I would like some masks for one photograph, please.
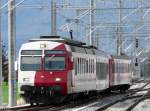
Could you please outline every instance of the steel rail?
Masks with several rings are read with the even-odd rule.
[[[146,99],[149,99],[150,97],[150,90],[145,94],[143,95],[139,98],[130,106],[126,109],[126,111],[130,111],[135,108],[138,104]]]
[[[134,90],[129,91],[128,93],[129,94],[125,96],[116,100],[111,102],[107,104],[102,105],[104,106],[100,106],[100,108],[95,111],[101,111],[106,109],[118,103],[123,102],[130,99],[137,99],[137,101],[130,106],[126,111],[130,111],[138,104],[142,101],[148,98],[150,98],[150,92],[146,93],[143,97],[143,94],[139,95],[133,95],[137,93],[137,92],[144,91],[148,90],[149,92],[150,88],[146,89],[144,89],[146,86],[150,84],[149,80],[146,84],[141,87]]]

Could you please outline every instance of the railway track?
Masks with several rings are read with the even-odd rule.
[[[81,100],[77,100],[73,101],[58,105],[43,105],[45,104],[30,106],[24,106],[9,108],[4,108],[0,109],[0,111],[55,111],[62,110],[66,108],[72,108],[79,105],[86,103],[96,101],[94,100],[98,97],[96,96],[94,96],[90,98],[85,98]]]
[[[150,84],[150,82],[148,81],[146,82],[144,82],[144,83],[141,87],[134,89],[127,91],[129,92],[123,93],[116,92],[116,94],[114,94],[104,97],[100,98],[96,101],[92,103],[82,107],[78,106],[80,107],[66,110],[64,111],[88,111],[86,110],[92,111],[96,110],[97,111],[101,111],[109,108],[118,103],[120,103],[127,100],[137,100],[135,99],[139,98],[143,96],[143,94],[140,94],[136,95],[136,93],[144,91],[148,91],[150,88],[146,88],[146,89],[144,88]]]
[[[130,111],[136,107],[139,103],[145,100],[150,98],[150,88],[144,89],[146,86],[150,85],[150,83],[148,80],[146,84],[141,87],[136,89],[130,90],[129,91],[127,95],[123,97],[116,100],[113,100],[113,101],[109,103],[99,107],[96,111],[102,111],[107,109],[111,109],[112,106],[117,104],[120,103],[121,104],[122,102],[122,105],[125,101],[130,100],[133,102],[129,102],[133,104],[129,104],[125,110],[126,111]],[[142,92],[143,91],[147,91],[147,93],[143,94],[137,94],[135,93]]]
[[[26,106],[20,107],[10,108],[6,108],[0,109],[0,111],[50,111],[48,110],[53,111],[57,111],[62,109],[66,107],[65,105],[58,105],[60,106],[54,105],[38,105],[36,106]]]
[[[130,111],[139,103],[144,100],[148,98],[150,98],[150,88],[144,89],[144,88],[150,84],[150,81],[146,81],[148,82],[144,84],[144,85],[139,88],[133,89],[128,91],[127,93],[121,94],[117,92],[111,94],[107,94],[100,97],[98,96],[96,96],[89,98],[81,100],[71,101],[71,102],[59,105],[42,105],[29,106],[25,106],[10,108],[6,108],[0,109],[0,111],[32,111],[55,111],[69,109],[73,109],[75,107],[80,107],[85,105],[92,104],[88,106],[90,106],[94,105],[99,104],[99,108],[95,110],[97,111],[101,111],[106,109],[118,103],[123,102],[130,99],[135,101],[133,103],[126,111]],[[149,92],[143,95],[142,94],[134,95],[138,92],[142,92],[140,91],[147,91]],[[78,111],[84,110],[87,108],[78,108],[80,109],[75,111]],[[112,101],[108,103],[107,101]],[[107,102],[104,102],[105,101]]]

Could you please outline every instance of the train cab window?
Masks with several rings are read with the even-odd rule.
[[[21,55],[42,55],[42,50],[22,50],[21,53]]]
[[[58,50],[45,50],[45,54],[64,54],[64,51]]]
[[[48,57],[49,56],[45,57],[45,70],[64,70],[66,66],[65,61],[65,57],[60,57],[56,56]]]
[[[31,56],[22,56],[21,59],[21,67],[20,67],[22,71],[33,71],[40,70],[41,66],[41,57],[33,56],[29,57]]]

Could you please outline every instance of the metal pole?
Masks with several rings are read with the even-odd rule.
[[[16,74],[14,66],[15,66],[15,58],[16,54],[14,53],[16,53],[15,40],[16,39],[15,36],[16,27],[15,24],[15,7],[14,9],[15,4],[15,0],[10,0],[9,4],[8,5],[8,61],[9,67],[8,65],[9,71],[9,107],[15,106],[16,104],[16,87],[15,89],[16,81]]]
[[[52,0],[51,3],[51,34],[52,36],[56,36],[57,35],[56,22],[56,2],[55,4],[54,0]]]
[[[122,51],[122,46],[123,48],[122,43],[122,36],[121,31],[122,33],[122,27],[120,27],[122,23],[122,0],[119,0],[119,24],[120,24],[118,32],[119,32],[117,42],[117,55],[121,55]]]
[[[92,29],[93,31],[93,24],[94,26],[93,21],[94,19],[93,14],[94,0],[90,0],[90,43],[88,44],[93,45],[93,34]]]
[[[76,26],[77,38],[79,38],[79,30],[80,32],[79,25],[79,19],[75,19],[78,20],[76,22]],[[76,10],[77,17],[78,15],[79,17],[79,11],[81,10]]]
[[[2,77],[2,43],[1,30],[1,9],[0,12],[0,106],[2,106],[3,100],[2,87],[2,82],[3,84]],[[1,0],[0,1],[0,8],[1,6]]]

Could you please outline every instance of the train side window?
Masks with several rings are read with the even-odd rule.
[[[125,69],[124,71],[125,68],[125,64],[123,63],[122,63],[122,73],[125,73]]]
[[[91,73],[93,73],[93,60],[91,58]]]
[[[89,59],[89,73],[91,73],[91,59]]]
[[[126,69],[125,67],[125,72],[128,73],[128,64],[129,63],[125,64]]]
[[[83,58],[81,58],[81,74],[83,74]]]
[[[87,73],[89,73],[89,58],[87,61]]]
[[[92,58],[91,60],[91,74],[92,72]]]
[[[124,73],[128,72],[127,71],[127,65],[128,64],[124,63]]]
[[[88,61],[88,73],[90,73],[90,58]]]
[[[127,64],[127,67],[129,73],[129,64]]]
[[[90,58],[88,61],[88,73],[90,73]]]
[[[80,74],[82,74],[82,58],[80,58]]]
[[[99,72],[98,77],[101,79],[105,79],[107,76],[107,63],[99,63]]]
[[[79,58],[77,58],[77,74],[79,74]]]
[[[119,63],[117,63],[117,73],[119,73]]]
[[[88,69],[88,67],[89,61],[87,59],[86,69],[88,74],[89,67]]]
[[[124,72],[122,70],[123,64],[121,63],[119,63],[119,73],[120,73]]]
[[[79,75],[81,72],[81,60],[80,62],[81,59],[79,57]]]
[[[96,62],[96,76],[99,80],[98,76],[99,74],[99,66],[97,65],[99,65],[97,60]]]
[[[84,58],[82,58],[82,72],[84,75]]]
[[[91,73],[93,73],[93,60],[91,58]]]
[[[95,71],[95,63],[93,58],[93,74]]]
[[[80,58],[80,74],[82,74],[82,58]]]
[[[86,59],[84,57],[84,75],[86,72]]]
[[[116,61],[115,66],[115,72],[118,73],[118,63]]]
[[[81,57],[81,74],[83,74],[83,59]]]
[[[91,63],[91,58],[90,61],[89,66],[90,72],[88,73],[91,73],[91,68],[92,64]]]
[[[122,73],[122,63],[119,63],[119,73]]]
[[[92,73],[94,72],[93,69],[94,66],[93,62],[93,58],[92,61]]]
[[[75,75],[77,75],[77,58],[74,58],[74,63],[75,71]]]
[[[94,60],[92,60],[92,73],[94,73]]]

